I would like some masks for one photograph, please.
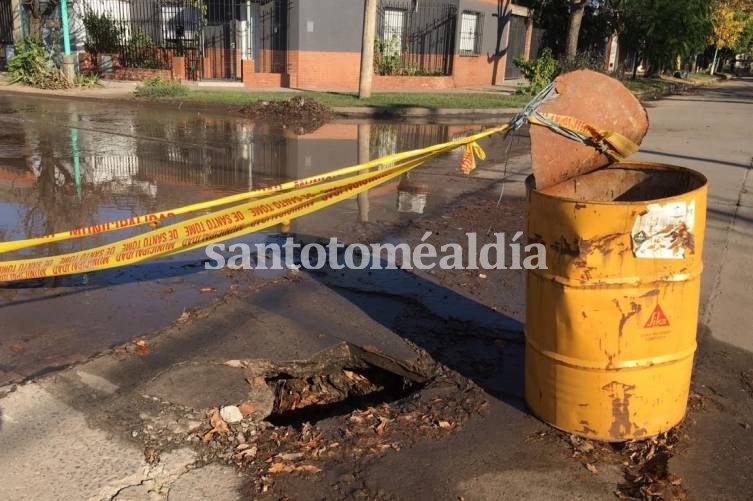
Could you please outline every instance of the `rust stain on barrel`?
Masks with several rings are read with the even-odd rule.
[[[613,381],[603,387],[602,390],[606,391],[609,397],[612,401],[612,413],[613,421],[609,431],[612,438],[619,439],[631,436],[632,425],[630,421],[629,406],[632,395],[631,391],[635,389],[635,385],[629,385],[623,384],[617,381]]]
[[[619,330],[618,330],[620,337],[623,335],[623,330],[625,325],[629,319],[640,312],[642,308],[641,305],[633,301],[630,302],[631,310],[624,312],[621,307],[618,300],[614,299],[613,301],[616,306],[620,312],[621,316],[619,324]]]

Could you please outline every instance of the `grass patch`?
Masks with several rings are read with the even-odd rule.
[[[717,80],[718,78],[717,76],[713,76],[708,74],[709,73],[701,72],[697,72],[690,74],[690,80],[700,81],[704,81]]]
[[[163,94],[159,95],[152,93],[147,94],[137,93],[138,97],[169,97],[180,101],[223,106],[244,106],[264,101],[284,101],[296,96],[314,100],[329,107],[405,107],[478,109],[495,108],[518,108],[524,105],[530,98],[496,93],[378,93],[367,99],[359,100],[356,94],[346,93],[311,92],[296,93],[290,92],[253,92],[231,91],[191,90],[179,95]]]
[[[185,96],[189,90],[178,82],[165,80],[158,76],[144,80],[145,81],[135,89],[134,93],[137,97],[156,98]]]
[[[74,86],[81,88],[89,88],[102,87],[101,79],[99,75],[95,74],[88,75],[82,74],[76,74],[74,78]]]
[[[634,92],[642,92],[654,90],[665,90],[673,85],[674,83],[659,79],[654,79],[639,78],[635,79],[627,79],[622,82],[628,89]]]

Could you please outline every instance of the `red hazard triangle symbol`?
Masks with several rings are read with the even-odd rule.
[[[659,304],[657,304],[643,328],[666,327],[670,325],[669,321],[667,317],[662,309]]]

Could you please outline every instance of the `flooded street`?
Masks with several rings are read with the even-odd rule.
[[[90,102],[0,95],[0,239],[4,241],[28,238],[190,204],[313,175],[396,152],[430,145],[482,129],[481,124],[451,124],[329,123],[310,134],[298,135],[284,127],[201,113]],[[254,288],[271,279],[280,279],[280,272],[208,272],[203,269],[204,251],[199,250],[147,263],[96,273],[10,284],[0,289],[0,383],[16,380],[96,354],[102,350],[171,324],[185,311],[208,302],[231,290]],[[491,161],[483,164],[478,177],[467,178],[458,172],[461,150],[439,158],[393,182],[293,222],[291,232],[303,240],[336,237],[346,241],[364,237],[380,239],[398,238],[389,231],[422,215],[438,214],[451,201],[484,185],[483,167],[504,161],[503,138],[483,142]],[[40,257],[101,245],[144,230],[137,228],[4,254],[3,261],[19,256]],[[278,237],[273,232],[250,234],[241,241],[254,244]]]

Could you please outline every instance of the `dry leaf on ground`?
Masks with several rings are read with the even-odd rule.
[[[228,433],[229,429],[226,422],[221,417],[219,409],[215,408],[212,413],[210,420],[210,424],[212,425],[212,429],[207,432],[203,437],[203,442],[207,443],[211,441],[215,433],[219,433],[221,434]]]
[[[296,471],[300,471],[308,473],[317,473],[322,471],[322,469],[316,466],[309,464],[302,464],[304,465],[300,465],[295,468]]]
[[[273,474],[278,473],[289,473],[295,470],[295,466],[281,462],[276,462],[278,463],[274,463],[269,467],[268,472]]]

